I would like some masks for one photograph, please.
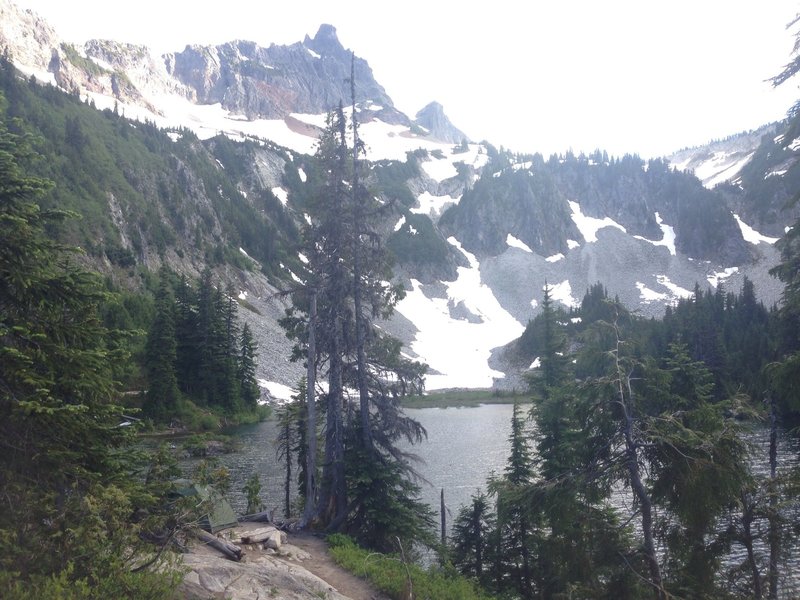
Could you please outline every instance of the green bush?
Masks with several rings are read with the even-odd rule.
[[[368,580],[393,599],[399,600],[407,589],[407,581],[411,583],[414,596],[420,600],[488,600],[492,598],[478,588],[475,583],[459,575],[433,567],[427,570],[416,564],[403,562],[401,557],[371,552],[358,547],[352,539],[342,534],[333,534],[327,538],[331,555],[339,565],[358,576]]]

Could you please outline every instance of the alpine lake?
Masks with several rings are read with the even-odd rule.
[[[420,459],[412,464],[418,474],[422,500],[428,504],[436,515],[440,515],[440,495],[443,489],[448,532],[460,508],[469,504],[476,491],[486,491],[487,481],[493,474],[502,475],[508,457],[513,403],[497,403],[498,399],[486,397],[487,403],[472,400],[465,406],[443,406],[405,407],[406,414],[420,422],[427,431],[427,438],[417,445],[403,444],[403,449],[416,455]],[[228,499],[237,514],[244,514],[247,502],[243,488],[246,482],[254,473],[258,475],[262,486],[261,499],[267,509],[274,509],[276,516],[283,516],[286,472],[285,463],[277,457],[278,424],[273,418],[259,423],[241,426],[225,432],[236,441],[237,451],[212,457],[215,464],[228,469],[231,484]],[[797,435],[781,431],[779,439],[778,457],[780,470],[800,465],[800,439]],[[757,426],[747,435],[760,457],[754,460],[756,473],[768,474],[767,464],[769,433],[765,426]],[[626,514],[630,514],[633,497],[625,490],[620,490],[611,497],[611,503]],[[204,459],[185,456],[180,461],[181,469],[190,477]],[[292,466],[292,490],[293,514],[297,514],[297,464]],[[744,558],[744,548],[734,549],[731,559],[737,561]],[[532,449],[537,435],[530,420],[528,426]],[[800,573],[800,563],[794,556],[792,562],[794,574]],[[800,590],[800,581],[789,583],[791,589]],[[176,449],[180,447],[180,438],[171,442]],[[523,405],[526,413],[530,405]]]

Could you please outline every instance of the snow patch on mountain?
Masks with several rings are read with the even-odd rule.
[[[419,207],[415,207],[410,209],[412,213],[427,215],[434,221],[450,206],[454,204],[458,204],[460,197],[453,197],[448,195],[438,196],[432,194],[426,191],[418,196]]]
[[[396,311],[411,321],[418,330],[411,344],[412,350],[431,367],[432,373],[426,376],[426,384],[429,389],[439,389],[451,387],[490,387],[495,378],[502,378],[503,374],[489,367],[488,360],[493,348],[506,344],[522,334],[524,327],[499,304],[491,289],[481,282],[480,264],[474,255],[464,250],[456,239],[452,237],[447,241],[461,252],[468,261],[469,267],[458,267],[458,278],[452,282],[444,282],[447,297],[429,296],[425,293],[426,287],[415,279],[410,280],[412,288],[396,307]],[[453,318],[450,308],[462,304],[465,308],[477,317],[477,321]]]
[[[274,187],[271,191],[276,198],[280,201],[283,206],[287,206],[288,200],[288,192],[280,187]]]
[[[732,213],[741,231],[744,240],[752,244],[757,245],[762,242],[770,244],[775,244],[779,238],[769,237],[760,233],[753,228],[742,221],[738,214]]]
[[[327,114],[316,115],[293,113],[284,119],[249,119],[245,116],[234,114],[222,108],[221,104],[205,105],[195,104],[180,94],[159,93],[147,98],[156,108],[157,114],[145,107],[121,102],[114,98],[93,92],[85,92],[85,97],[91,99],[99,109],[116,109],[128,119],[143,121],[151,121],[161,128],[170,129],[189,128],[201,139],[207,139],[223,133],[235,140],[269,140],[300,154],[312,154],[317,150],[319,130],[325,127]],[[453,154],[451,145],[414,135],[408,126],[390,124],[375,119],[360,125],[359,132],[371,160],[392,160],[405,161],[408,153],[421,148],[437,155],[443,154],[445,158],[423,162],[423,167],[431,178],[440,181],[457,175],[456,162],[463,162],[479,169],[489,161],[481,145],[471,144],[467,152]]]
[[[290,116],[306,124],[322,129],[326,128],[328,115],[326,114],[317,114],[291,113]]]
[[[265,389],[272,397],[280,402],[289,402],[292,400],[292,396],[298,392],[290,387],[281,383],[264,379],[258,379],[257,382],[260,388]]]
[[[573,297],[571,285],[569,280],[565,280],[550,287],[550,296],[552,300],[560,302],[568,308],[576,307],[580,306],[580,302]]]
[[[655,218],[663,233],[662,239],[658,241],[650,240],[641,236],[635,235],[634,238],[648,242],[656,246],[663,246],[667,248],[672,256],[677,255],[675,243],[676,235],[673,227],[665,224],[660,216],[659,212],[655,212]]]
[[[506,244],[510,247],[517,248],[529,253],[533,253],[532,249],[522,241],[510,234],[508,234],[506,240]]]
[[[747,153],[719,151],[713,153],[703,161],[699,162],[691,158],[673,165],[679,170],[692,171],[702,181],[704,186],[710,189],[721,183],[731,180],[736,177],[741,170],[752,158],[754,152]]]
[[[658,283],[666,288],[677,298],[688,298],[693,296],[693,292],[674,284],[666,275],[657,275],[656,279]]]
[[[433,179],[438,182],[441,182],[452,177],[455,177],[458,173],[454,164],[446,159],[437,159],[439,160],[426,161],[421,164],[424,171]]]
[[[683,149],[666,158],[675,169],[694,173],[702,182],[705,187],[710,189],[726,181],[734,181],[744,167],[751,159],[763,136],[770,135],[774,136],[779,124],[773,123],[752,131],[743,132],[723,140],[716,141],[700,147]]]
[[[646,303],[659,302],[666,302],[669,298],[669,294],[657,292],[649,288],[643,282],[636,282],[636,287],[639,288],[641,301]]]
[[[706,278],[713,287],[718,288],[721,283],[739,271],[739,267],[731,267],[709,274]]]
[[[568,201],[572,212],[571,217],[587,243],[597,242],[597,232],[601,229],[607,227],[614,227],[619,229],[623,232],[627,233],[625,228],[608,217],[600,219],[584,215],[578,202],[572,201]]]

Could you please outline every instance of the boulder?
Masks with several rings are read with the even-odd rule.
[[[283,544],[287,542],[287,538],[286,533],[276,530],[266,538],[263,542],[264,548],[270,548],[275,550],[279,550]]]
[[[264,554],[253,557],[248,556],[241,562],[232,562],[203,547],[196,547],[189,553],[182,556],[183,566],[188,570],[179,592],[185,598],[235,598],[239,600],[252,600],[277,597],[283,600],[317,600],[322,597],[331,600],[350,600],[324,581],[298,565]]]

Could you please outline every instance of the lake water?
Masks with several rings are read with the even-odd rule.
[[[509,438],[513,406],[506,404],[487,404],[474,407],[406,409],[406,413],[420,422],[428,431],[428,438],[420,444],[403,448],[418,454],[424,460],[415,466],[423,478],[420,482],[422,499],[432,507],[435,514],[439,514],[440,491],[444,488],[449,530],[460,506],[467,505],[476,490],[485,490],[488,477],[493,473],[501,475],[505,467],[510,447]],[[276,424],[272,421],[238,428],[235,433],[243,446],[240,452],[219,457],[219,462],[230,470],[232,483],[229,499],[235,510],[243,513],[247,504],[242,489],[245,481],[254,473],[259,473],[264,491],[262,495],[268,508],[278,508],[276,514],[282,514],[285,467],[276,460],[274,441],[277,434]],[[781,440],[779,460],[784,467],[797,463],[800,450],[797,437],[784,435]],[[766,471],[768,435],[766,429],[760,428],[750,436],[751,441],[764,449],[759,471]],[[615,499],[621,510],[627,505],[626,494],[621,494]],[[184,467],[189,470],[200,461],[194,459],[184,461]],[[795,582],[784,588],[799,589]]]
[[[403,448],[419,455],[423,459],[414,466],[423,477],[419,482],[424,500],[439,511],[439,496],[441,488],[445,489],[446,507],[455,515],[459,506],[470,502],[471,495],[478,489],[485,489],[487,477],[493,472],[502,473],[510,446],[508,439],[513,406],[506,404],[488,404],[467,408],[438,408],[406,409],[407,414],[421,423],[428,431],[428,438],[420,444]],[[284,502],[285,465],[277,461],[274,442],[278,434],[276,422],[270,421],[239,427],[233,433],[242,446],[238,452],[217,457],[218,462],[229,470],[231,477],[230,501],[236,511],[245,512],[246,501],[242,486],[256,472],[262,483],[262,499],[268,508],[278,508],[277,514],[282,514]],[[189,475],[202,460],[190,458],[180,462],[184,470]],[[293,475],[295,481],[297,469],[295,465]],[[296,490],[292,490],[292,497],[296,498]]]
[[[460,506],[469,504],[471,496],[478,490],[485,490],[487,479],[493,472],[501,476],[510,451],[509,434],[514,405],[504,404],[487,404],[475,407],[461,408],[452,407],[442,408],[405,409],[407,414],[421,423],[428,431],[428,439],[417,445],[409,448],[425,460],[417,468],[425,480],[420,482],[423,499],[439,513],[440,491],[444,488],[446,509],[451,513],[447,520],[450,526]]]

